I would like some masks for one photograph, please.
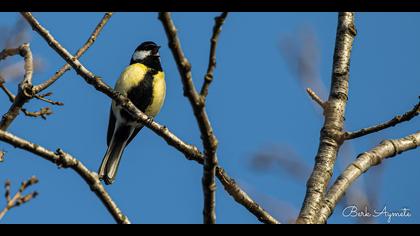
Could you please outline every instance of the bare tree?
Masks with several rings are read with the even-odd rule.
[[[166,141],[168,145],[174,148],[184,155],[187,160],[192,160],[203,166],[202,186],[204,198],[203,207],[203,223],[216,224],[216,177],[220,181],[227,193],[231,195],[235,201],[243,206],[260,221],[264,223],[276,224],[281,223],[265,210],[236,183],[219,164],[217,152],[218,142],[206,110],[206,101],[216,65],[216,50],[222,27],[227,19],[228,13],[223,13],[216,17],[210,42],[210,49],[208,66],[200,91],[195,87],[191,71],[191,64],[182,49],[176,26],[169,13],[165,12],[157,14],[167,35],[168,43],[178,68],[185,95],[190,103],[200,132],[204,151],[185,142],[166,127],[158,123],[138,109],[127,97],[115,91],[101,79],[102,78],[82,64],[79,59],[94,42],[103,28],[111,17],[113,13],[106,13],[96,27],[84,45],[73,55],[57,41],[51,33],[29,12],[21,12],[22,17],[66,63],[50,79],[35,85],[33,81],[34,60],[29,44],[23,43],[18,46],[8,47],[0,52],[0,61],[15,55],[23,56],[25,73],[15,96],[6,86],[7,79],[0,80],[0,87],[7,95],[12,105],[0,122],[0,140],[32,153],[61,167],[71,169],[81,177],[104,205],[117,223],[130,223],[128,217],[123,214],[100,181],[96,172],[90,170],[77,159],[61,149],[53,151],[8,132],[7,130],[21,111],[28,116],[45,118],[51,114],[51,108],[45,107],[36,112],[29,112],[23,107],[33,99],[37,99],[52,105],[63,106],[61,102],[54,101],[48,98],[52,93],[41,94],[61,77],[64,73],[72,68],[89,85],[121,106],[141,123]],[[411,110],[384,123],[352,132],[344,131],[344,121],[345,109],[348,98],[350,60],[351,50],[356,31],[354,23],[354,13],[339,13],[330,92],[326,102],[311,89],[307,90],[311,98],[322,108],[325,120],[321,132],[320,142],[315,165],[307,184],[307,193],[296,223],[325,223],[344,193],[355,179],[372,166],[379,164],[383,159],[388,158],[417,147],[420,142],[420,131],[401,139],[385,141],[370,151],[360,155],[356,161],[347,167],[331,188],[327,189],[332,173],[338,151],[345,141],[371,134],[410,120],[419,114],[420,102]],[[283,157],[279,165],[289,164],[297,168],[300,173],[309,169],[296,163],[287,162]],[[8,201],[6,209],[11,209],[15,204],[5,194]],[[30,199],[23,197],[21,202],[26,202]],[[1,161],[5,153],[1,152]],[[21,194],[26,187],[17,193]],[[19,194],[17,199],[21,199]]]

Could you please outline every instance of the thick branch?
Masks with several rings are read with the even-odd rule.
[[[386,122],[377,125],[352,132],[345,132],[343,135],[343,139],[348,140],[358,138],[372,133],[377,132],[396,125],[403,122],[408,121],[420,114],[420,102],[418,102],[414,107],[413,109],[405,113],[406,114],[396,116],[392,119]]]
[[[26,12],[22,14],[31,25],[33,29],[41,35],[45,40],[66,62],[70,64],[83,79],[97,90],[107,95],[129,112],[134,117],[138,119],[137,121],[142,123],[164,139],[168,144],[184,154],[188,160],[193,160],[201,164],[204,164],[204,155],[194,146],[186,143],[170,132],[168,128],[155,122],[132,104],[128,98],[116,92],[109,86],[87,69],[64,48],[60,45],[46,29],[29,13]],[[241,192],[236,192],[232,195],[236,201],[240,203],[253,213],[257,211],[257,217],[265,222],[277,223],[277,221],[272,221],[273,217],[265,217],[270,215],[260,207],[251,199],[247,196],[242,195],[243,191],[242,189]],[[234,189],[241,189],[235,182],[224,182],[222,181],[227,189],[234,191]],[[224,172],[216,175],[220,179],[232,179]]]
[[[383,141],[377,146],[370,150],[359,155],[357,159],[346,168],[329,190],[325,197],[324,203],[320,211],[320,217],[318,223],[325,223],[332,213],[336,206],[352,183],[361,175],[372,167],[380,164],[384,160],[395,156],[409,150],[417,148],[420,144],[420,131],[408,136],[400,139],[388,140]]]
[[[202,141],[205,151],[205,159],[203,169],[203,176],[202,181],[204,197],[203,221],[207,224],[213,224],[216,222],[215,205],[215,193],[216,187],[215,178],[216,168],[218,164],[217,155],[216,153],[218,142],[215,136],[205,108],[205,97],[197,93],[197,92],[192,79],[191,66],[183,52],[180,41],[177,35],[177,31],[169,13],[159,13],[159,19],[161,20],[167,35],[170,49],[171,49],[178,67],[179,72],[181,76],[184,87],[184,93],[188,98],[190,102],[200,129]],[[212,76],[215,65],[215,48],[217,41],[217,37],[220,31],[221,24],[222,24],[227,13],[225,13],[220,16],[222,18],[216,18],[215,30],[212,41],[212,49],[208,72]],[[205,80],[204,85],[207,94],[209,84],[208,80]]]
[[[18,93],[15,98],[13,103],[6,114],[2,118],[0,122],[0,130],[6,130],[17,116],[18,116],[20,111],[24,104],[28,102],[32,95],[32,84],[33,64],[33,60],[31,51],[28,44],[24,44],[17,49],[5,49],[0,53],[1,55],[4,51],[7,56],[14,55],[7,52],[10,50],[14,53],[18,53],[23,57],[25,62],[24,66],[25,72],[23,81],[20,83]],[[0,59],[5,59],[2,57],[4,56],[0,55]]]
[[[204,78],[204,82],[202,86],[201,91],[200,93],[203,98],[206,98],[208,94],[208,90],[210,85],[213,80],[214,74],[214,70],[216,66],[216,51],[218,40],[221,30],[223,24],[228,14],[227,12],[223,12],[220,16],[216,17],[215,18],[215,24],[213,28],[213,33],[210,42],[211,43],[210,50],[209,60],[207,72]]]
[[[353,42],[356,32],[354,25],[354,13],[339,13],[334,55],[332,79],[329,98],[325,106],[324,113],[325,118],[323,127],[321,130],[320,142],[318,152],[315,159],[315,165],[312,173],[307,183],[307,190],[303,205],[299,216],[296,223],[312,223],[316,222],[317,214],[320,208],[321,203],[328,184],[332,176],[337,153],[342,143],[341,136],[344,125],[344,119],[345,109],[348,98],[348,86],[349,76],[350,56]]]
[[[5,189],[6,191],[5,196],[7,203],[5,208],[1,211],[0,212],[0,221],[8,211],[13,208],[21,205],[35,198],[38,194],[37,192],[33,192],[26,195],[23,195],[23,193],[28,187],[37,183],[38,183],[38,179],[34,176],[29,179],[29,180],[22,182],[22,183],[17,193],[11,198],[10,195],[10,181],[6,181],[5,185]]]
[[[10,144],[18,148],[23,149],[41,157],[61,167],[65,168],[69,168],[76,172],[79,176],[83,178],[85,182],[89,185],[91,189],[99,198],[106,207],[115,220],[119,223],[131,223],[128,219],[121,211],[114,202],[101,183],[98,177],[97,173],[91,171],[86,167],[78,160],[69,154],[64,152],[60,148],[55,152],[49,150],[37,144],[32,143],[4,131],[0,131],[0,140]]]

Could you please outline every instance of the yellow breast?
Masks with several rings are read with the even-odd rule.
[[[154,76],[153,85],[153,99],[151,105],[146,109],[145,113],[150,116],[156,116],[159,112],[164,102],[166,94],[166,85],[164,77],[164,72],[159,72]]]
[[[139,63],[135,63],[127,67],[122,73],[120,77],[115,86],[115,90],[122,94],[127,96],[127,92],[131,89],[139,85],[139,84],[144,78],[149,69],[148,67],[144,65]],[[153,98],[150,105],[147,108],[145,112],[148,115],[153,117],[157,115],[163,105],[165,99],[166,93],[166,87],[165,78],[164,72],[158,72],[154,76],[152,88],[153,88],[152,94]]]
[[[116,84],[115,89],[117,91],[125,95],[127,95],[127,91],[131,88],[135,87],[141,82],[148,70],[148,69],[145,65],[137,63],[130,65],[124,70],[120,76],[120,77]]]

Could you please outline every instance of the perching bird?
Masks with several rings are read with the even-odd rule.
[[[153,42],[147,41],[138,46],[132,56],[129,66],[123,71],[115,85],[115,90],[128,97],[136,107],[149,116],[154,117],[158,114],[164,102],[166,91],[166,85],[160,61],[159,50],[160,47]],[[141,123],[136,122],[132,116],[120,106],[113,101],[111,107],[107,137],[108,148],[102,162],[99,171],[99,177],[104,180],[106,184],[112,184],[115,180],[120,160],[125,148],[133,139],[143,127]]]

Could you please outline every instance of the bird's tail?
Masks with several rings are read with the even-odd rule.
[[[117,128],[111,141],[106,152],[99,170],[99,178],[104,180],[107,185],[112,184],[115,180],[119,164],[124,150],[127,144],[129,137],[129,132],[126,132],[126,130],[119,128]]]

